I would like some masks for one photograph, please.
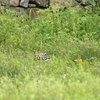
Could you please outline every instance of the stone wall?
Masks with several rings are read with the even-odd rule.
[[[5,6],[8,5],[9,5],[9,6],[12,10],[16,12],[16,11],[21,12],[21,14],[27,13],[25,14],[29,15],[29,11],[31,10],[32,12],[32,16],[31,14],[32,18],[37,17],[37,13],[35,13],[39,10],[43,10],[49,7],[49,5],[52,5],[53,8],[57,3],[61,5],[60,7],[66,7],[73,6],[71,7],[77,6],[75,7],[82,9],[80,10],[85,10],[83,9],[87,6],[91,7],[91,5],[88,1],[87,3],[87,0],[79,0],[79,2],[76,0],[0,0],[0,4],[1,4],[0,8],[3,8],[6,12],[6,8],[7,9],[9,8]],[[34,10],[34,14],[33,12]]]

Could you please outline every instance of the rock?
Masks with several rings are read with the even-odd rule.
[[[96,6],[96,2],[92,0],[90,1],[91,0],[86,1],[88,0],[81,0],[81,4],[85,6],[92,5],[92,6]]]
[[[75,0],[79,3],[82,1],[80,0]]]
[[[28,6],[29,0],[21,0],[20,2],[20,6],[27,8]]]
[[[4,3],[6,5],[10,5],[10,0],[0,0],[0,3]]]
[[[50,0],[30,0],[30,3],[35,3],[37,6],[44,7],[48,6],[50,2]]]
[[[19,4],[19,0],[10,0],[10,6],[18,6]]]
[[[58,5],[60,9],[61,8],[65,8],[70,7],[75,7],[80,9],[84,11],[84,8],[81,4],[80,6],[80,2],[79,4],[76,0],[50,0],[50,3],[53,8],[55,6],[53,5],[60,4]]]
[[[90,5],[89,1],[85,0],[81,0],[81,4],[85,6]]]
[[[78,8],[82,11],[84,11],[85,10],[83,6],[79,5],[76,5],[76,8]]]
[[[28,6],[29,8],[33,8],[37,6],[36,4],[28,4]]]
[[[21,15],[26,15],[24,14],[29,15],[29,14],[31,10],[31,18],[35,18],[41,16],[41,13],[37,14],[37,11],[41,10],[45,10],[44,9],[36,8],[29,8],[25,9],[27,8],[17,7],[12,7],[8,8],[10,7],[0,6],[0,11],[2,9],[5,13],[7,9],[12,9],[12,11],[14,11],[16,16]]]
[[[73,0],[50,0],[50,4],[53,6],[56,4],[60,4],[62,8],[63,7],[67,7],[79,5],[79,3],[77,1]]]
[[[100,1],[97,1],[97,6],[100,6]]]
[[[92,5],[89,5],[84,7],[86,11],[87,10],[92,10]]]
[[[36,8],[26,8],[28,9],[24,9],[24,14],[30,15],[29,14],[30,10],[31,12],[31,18],[35,18],[41,16],[41,13],[38,13],[36,12],[44,9]],[[23,12],[23,11],[22,10],[22,12]]]

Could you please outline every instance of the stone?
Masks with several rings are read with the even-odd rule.
[[[19,0],[10,0],[10,6],[19,6]]]
[[[35,8],[29,8],[25,9],[27,8],[17,7],[12,7],[8,8],[10,7],[0,6],[0,10],[4,11],[5,13],[7,10],[8,9],[12,9],[12,11],[14,11],[16,16],[21,15],[26,15],[24,14],[29,15],[29,14],[31,10],[31,18],[36,18],[42,15],[40,14],[42,13],[38,13],[36,12],[40,10],[44,10],[45,9]]]
[[[29,0],[21,0],[20,2],[20,6],[27,8],[28,6]]]
[[[79,3],[82,1],[80,0],[75,0]]]
[[[76,1],[74,0],[50,0],[51,7],[52,6],[53,6],[57,4],[61,5],[61,7],[68,7],[72,6],[72,7],[80,4]]]
[[[89,1],[85,0],[81,0],[81,4],[85,6],[90,5]]]
[[[96,2],[97,6],[100,6],[100,1],[99,0]]]
[[[46,7],[50,4],[50,0],[30,0],[30,3],[33,3],[37,5],[38,6],[42,7]]]
[[[34,4],[28,4],[28,7],[30,8],[34,8],[38,5]]]
[[[80,9],[81,11],[85,11],[84,7],[80,5],[76,5],[75,7]]]
[[[6,5],[10,5],[10,0],[0,0],[0,3],[2,3]]]
[[[86,11],[87,10],[89,10],[87,11],[92,10],[92,5],[89,5],[84,7]]]

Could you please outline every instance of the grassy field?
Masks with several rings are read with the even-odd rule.
[[[0,100],[100,100],[100,22],[100,17],[98,12],[86,11],[81,11],[75,8],[69,8],[64,11],[59,12],[57,7],[55,7],[52,14],[50,9],[46,10],[46,12],[42,11],[42,16],[38,18],[32,19],[28,19],[28,16],[23,16],[15,17],[15,14],[9,9],[5,15],[2,11],[0,14]],[[34,54],[39,48],[41,53],[45,52],[49,55],[51,59],[47,60],[34,60]],[[77,58],[78,62],[73,61]],[[78,60],[82,58],[82,61]]]

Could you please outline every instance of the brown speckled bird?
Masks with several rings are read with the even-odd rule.
[[[35,58],[39,60],[40,60],[39,48],[35,54]]]
[[[50,59],[50,57],[45,53],[43,53],[43,59],[48,60],[46,59]]]
[[[47,60],[51,58],[45,53],[40,54],[39,51],[39,49],[38,49],[35,54],[35,59],[40,60],[40,59],[43,60]]]

